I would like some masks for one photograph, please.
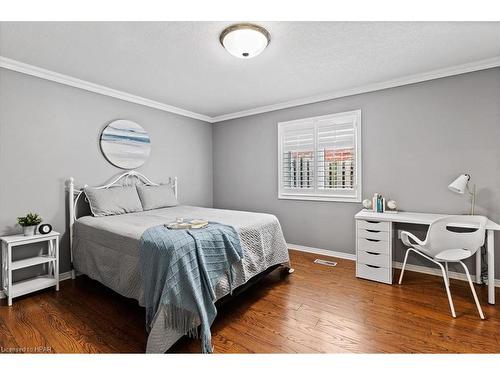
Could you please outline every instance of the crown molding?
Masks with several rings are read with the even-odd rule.
[[[418,83],[441,78],[487,69],[498,67],[500,66],[500,56],[474,62],[450,67],[407,76],[396,79],[375,83],[344,90],[293,100],[236,112],[218,116],[212,117],[212,122],[215,123],[264,113],[299,106],[326,101],[339,98],[366,93],[402,86]]]
[[[159,102],[107,87],[59,73],[45,69],[8,58],[0,56],[0,68],[6,69],[33,76],[88,91],[122,100],[152,108],[211,123],[212,119],[211,117]]]
[[[0,56],[0,68],[11,70],[73,87],[156,109],[211,123],[215,123],[279,110],[293,107],[316,103],[349,96],[372,92],[390,88],[408,85],[427,81],[481,70],[500,67],[500,56],[469,63],[403,77],[396,79],[360,86],[353,88],[274,104],[212,117],[197,113],[114,89],[38,67],[5,57]]]

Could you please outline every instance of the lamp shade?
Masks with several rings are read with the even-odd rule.
[[[468,181],[470,180],[470,176],[466,174],[461,174],[463,175],[458,176],[448,187],[450,190],[456,193],[463,194],[466,190]]]

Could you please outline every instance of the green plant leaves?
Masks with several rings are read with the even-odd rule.
[[[36,213],[29,212],[26,216],[17,218],[17,223],[21,226],[29,226],[38,225],[44,220]]]

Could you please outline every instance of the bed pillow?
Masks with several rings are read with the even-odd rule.
[[[164,185],[153,186],[145,185],[136,185],[137,190],[142,206],[143,210],[150,210],[160,208],[176,206],[179,204],[174,194],[173,187],[169,184]]]
[[[92,215],[97,217],[104,216],[116,215],[135,212],[142,211],[142,206],[135,186],[126,186],[122,187],[111,187],[107,189],[98,189],[87,187],[83,188],[89,203]]]

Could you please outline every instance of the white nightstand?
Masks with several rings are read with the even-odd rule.
[[[51,233],[44,235],[25,236],[21,234],[9,236],[0,237],[2,244],[2,289],[8,297],[8,305],[12,306],[12,299],[19,296],[42,289],[54,286],[59,290],[59,239],[60,233],[53,231]],[[12,253],[15,247],[40,242],[48,242],[48,254],[39,253],[38,256],[12,261]],[[47,275],[40,276],[26,280],[12,283],[12,271],[40,264],[47,264]]]

